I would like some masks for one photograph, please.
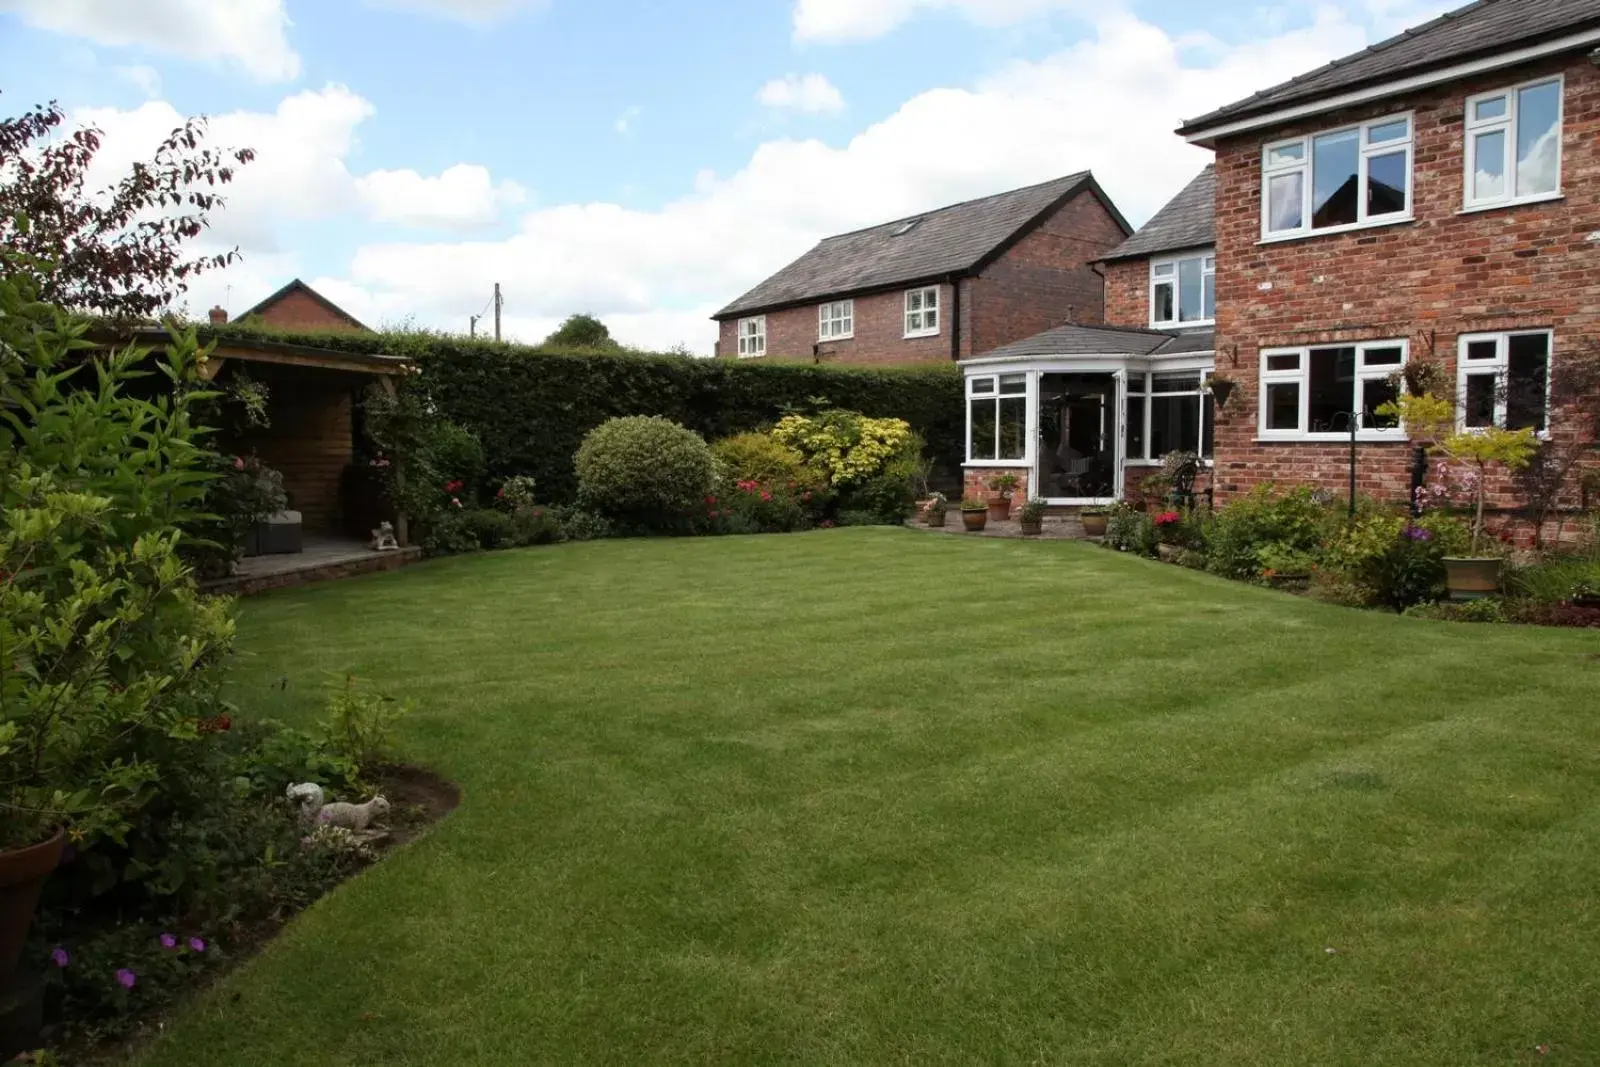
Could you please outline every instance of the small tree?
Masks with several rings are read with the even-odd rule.
[[[1514,483],[1522,500],[1522,514],[1532,527],[1535,548],[1543,548],[1545,524],[1551,515],[1559,512],[1561,498],[1569,486],[1573,472],[1595,452],[1600,435],[1600,355],[1600,345],[1592,344],[1562,354],[1551,368],[1548,387],[1551,424],[1548,439],[1539,442],[1527,465],[1515,473]],[[1544,397],[1530,397],[1534,404],[1543,403]]]
[[[552,347],[614,350],[621,347],[612,338],[606,325],[596,317],[586,314],[574,314],[566,319],[557,330],[546,338],[544,344]]]
[[[0,122],[0,247],[23,254],[8,269],[30,271],[38,300],[46,304],[118,317],[149,318],[165,310],[187,291],[190,279],[206,271],[225,267],[239,257],[237,250],[198,256],[186,255],[181,245],[201,235],[209,224],[205,215],[225,202],[216,190],[233,179],[236,169],[255,159],[251,149],[225,150],[200,147],[207,127],[204,118],[191,119],[160,143],[151,161],[134,164],[129,173],[105,190],[86,189],[87,171],[101,143],[100,130],[82,128],[53,143],[47,143],[64,121],[64,114],[55,103]]]

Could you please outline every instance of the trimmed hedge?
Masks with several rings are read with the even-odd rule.
[[[907,421],[923,438],[942,480],[957,476],[964,453],[964,405],[960,370],[952,364],[881,369],[634,353],[559,351],[415,331],[380,333],[300,333],[236,326],[201,332],[207,338],[274,341],[343,351],[403,355],[415,359],[424,371],[408,387],[422,389],[441,416],[470,428],[485,446],[491,483],[519,473],[536,477],[541,499],[562,504],[575,499],[577,484],[572,460],[587,433],[612,417],[659,414],[693,430],[709,441],[771,425],[788,412],[812,410],[819,403]]]

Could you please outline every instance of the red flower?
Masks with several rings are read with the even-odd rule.
[[[1175,524],[1181,521],[1181,515],[1174,511],[1167,511],[1157,516],[1154,521],[1157,526],[1166,526]]]
[[[809,502],[812,498],[812,493],[808,491],[803,493],[801,497],[802,501]]]
[[[766,491],[761,491],[761,501],[768,502],[772,500],[772,496],[770,492]]]
[[[226,732],[231,729],[231,717],[224,712],[215,716],[198,720],[196,725],[198,733],[207,734]]]
[[[705,503],[709,505],[715,505],[717,502],[717,498],[713,495],[708,495],[705,499]]]

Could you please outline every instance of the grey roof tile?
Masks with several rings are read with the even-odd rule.
[[[1106,261],[1143,257],[1158,253],[1212,245],[1214,241],[1215,189],[1214,165],[1207,165],[1194,179],[1129,239],[1105,256]]]
[[[1090,172],[1084,171],[1040,184],[950,206],[857,231],[829,237],[714,315],[718,319],[828,297],[969,271],[1058,202],[1086,189],[1098,189]]]
[[[1206,128],[1272,111],[1278,108],[1360,88],[1524,46],[1600,25],[1600,4],[1594,0],[1479,0],[1310,72],[1184,123],[1178,132],[1186,137]]]
[[[1212,331],[1175,332],[1125,327],[1067,325],[1055,328],[981,354],[974,359],[1018,359],[1034,357],[1044,358],[1062,356],[1144,356],[1192,354],[1212,351],[1214,343]]]

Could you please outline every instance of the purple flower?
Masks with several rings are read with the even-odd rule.
[[[200,953],[206,951],[207,945],[205,941],[197,936],[189,940],[188,944],[190,949],[195,952]]]
[[[120,968],[115,973],[116,981],[126,989],[131,989],[135,986],[137,979],[135,974],[132,970],[125,968]]]
[[[1406,530],[1406,535],[1415,542],[1427,542],[1432,540],[1432,535],[1428,530],[1418,527],[1411,527]]]
[[[58,968],[63,968],[67,967],[70,961],[70,957],[67,951],[63,947],[57,946],[50,954],[52,960]]]
[[[177,944],[176,938],[171,933],[162,933],[159,939],[163,948],[170,950],[175,948]]]

